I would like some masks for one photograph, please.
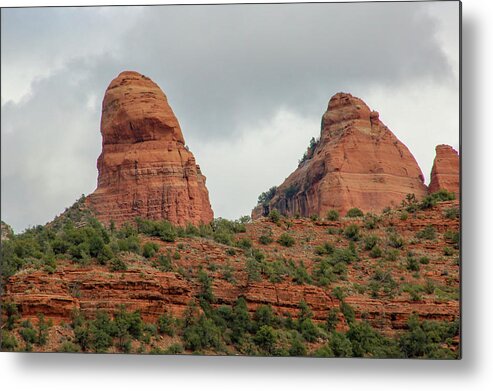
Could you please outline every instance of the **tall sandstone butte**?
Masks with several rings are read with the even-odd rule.
[[[136,72],[125,71],[112,81],[106,91],[103,102],[101,123],[102,151],[97,163],[99,173],[97,187],[94,193],[87,197],[87,203],[96,213],[99,219],[106,224],[113,220],[117,226],[138,217],[156,220],[165,219],[177,225],[206,223],[214,219],[204,178],[193,155],[186,146],[180,126],[162,90],[151,79]]]
[[[441,190],[446,190],[455,193],[456,196],[459,196],[460,190],[459,159],[458,152],[450,146],[444,144],[436,146],[436,154],[432,168],[429,188],[429,192],[432,193]]]
[[[385,207],[400,204],[407,194],[414,193],[418,199],[428,194],[423,175],[415,159],[406,146],[380,121],[378,112],[372,111],[362,100],[347,93],[338,93],[330,99],[327,110],[322,117],[321,135],[318,143],[307,151],[307,157],[291,175],[278,187],[275,195],[267,205],[257,206],[251,215],[255,218],[275,208],[283,214],[309,216],[314,214],[323,215],[331,208],[343,213],[356,206],[366,212],[380,212]]]

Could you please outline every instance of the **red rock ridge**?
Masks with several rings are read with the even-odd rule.
[[[102,151],[97,163],[99,173],[97,188],[94,193],[87,197],[87,202],[102,222],[109,223],[112,219],[118,226],[137,217],[156,220],[165,219],[175,224],[183,225],[187,223],[197,224],[212,221],[213,215],[205,180],[193,155],[186,146],[180,126],[162,90],[150,79],[136,72],[125,71],[112,81],[106,91],[103,103],[101,123],[101,132],[103,140]]]
[[[432,168],[431,175],[431,179],[429,187],[429,192],[432,193],[441,190],[447,190],[455,193],[456,197],[458,197],[460,192],[459,158],[458,152],[455,149],[448,145],[438,145],[436,148],[436,154]]]
[[[314,214],[323,215],[331,208],[343,213],[355,206],[366,212],[381,212],[384,207],[399,205],[408,193],[414,193],[419,199],[428,194],[423,175],[414,157],[408,149],[380,120],[377,112],[372,110],[360,99],[346,93],[338,93],[330,99],[327,110],[323,116],[320,140],[308,157],[278,188],[267,209],[277,208],[282,214],[308,216]],[[262,214],[257,207],[252,214],[254,218]]]

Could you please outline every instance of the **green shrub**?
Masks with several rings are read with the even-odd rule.
[[[328,211],[326,216],[327,220],[331,221],[335,221],[339,220],[339,212],[337,210],[333,209],[332,209]]]
[[[421,295],[420,294],[420,289],[409,289],[408,292],[412,301],[421,301],[422,299]]]
[[[127,270],[127,266],[125,262],[120,258],[114,258],[116,259],[112,259],[110,263],[110,270],[113,271],[123,271]]]
[[[291,247],[294,246],[295,242],[295,240],[293,237],[286,233],[284,233],[278,238],[277,242],[283,246],[287,247]]]
[[[436,232],[435,228],[431,225],[428,225],[416,234],[416,237],[419,239],[432,240],[436,238]]]
[[[273,242],[272,234],[271,233],[269,234],[264,234],[259,237],[259,242],[264,245],[267,245]]]
[[[449,243],[453,244],[456,249],[460,248],[459,247],[460,241],[460,235],[459,231],[447,230],[444,234],[444,239]]]
[[[200,351],[204,349],[219,349],[221,346],[221,332],[211,319],[208,319],[202,314],[197,321],[186,327],[183,334],[183,338],[186,348],[195,351]]]
[[[164,241],[169,242],[174,242],[177,236],[177,232],[175,227],[168,221],[164,220],[160,221],[145,220],[140,218],[135,219],[137,226],[138,232],[150,236],[157,237]]]
[[[330,344],[327,344],[323,346],[314,351],[313,355],[316,357],[334,357],[334,351],[333,353],[331,346],[330,348]]]
[[[74,343],[70,341],[64,341],[58,350],[58,352],[69,353],[76,353],[81,351],[81,349],[79,345]]]
[[[383,252],[379,246],[377,245],[375,245],[370,251],[369,253],[370,257],[374,258],[378,258],[382,257],[383,253]]]
[[[159,249],[159,247],[156,243],[152,242],[148,242],[144,244],[143,249],[143,256],[146,258],[150,258],[154,256]]]
[[[6,330],[2,330],[1,340],[0,351],[11,351],[11,352],[16,350],[18,346],[18,344],[17,340],[14,335],[13,335]]]
[[[344,315],[344,319],[345,317],[347,323],[350,324],[355,321],[355,313],[353,309],[349,304],[344,301],[341,301],[340,306],[341,313]]]
[[[111,247],[107,244],[104,244],[100,252],[98,253],[97,258],[100,264],[105,265],[112,259],[114,258],[114,253]]]
[[[231,256],[235,256],[237,251],[235,249],[231,248],[227,248],[225,251],[227,255]]]
[[[411,193],[407,194],[405,200],[402,201],[402,206],[405,207],[406,211],[410,213],[415,213],[419,208],[419,204],[415,194]]]
[[[302,340],[296,332],[295,333],[291,340],[291,344],[289,350],[289,356],[306,356],[307,352],[306,346],[305,345]]]
[[[349,224],[344,230],[344,235],[348,240],[357,241],[360,239],[359,227],[355,224]]]
[[[164,351],[164,354],[173,355],[179,354],[183,353],[183,349],[184,350],[182,345],[178,343],[175,343],[171,345]]]
[[[449,208],[445,209],[444,214],[445,217],[449,219],[457,219],[460,217],[460,213],[459,208],[455,207],[451,208]]]
[[[278,319],[274,314],[270,305],[260,305],[256,310],[253,317],[254,325],[254,331],[258,330],[265,325],[275,327],[278,323]]]
[[[217,242],[226,245],[232,245],[233,243],[233,233],[223,228],[221,228],[213,232],[213,239]]]
[[[258,198],[258,204],[265,206],[268,206],[269,202],[275,195],[278,187],[274,186],[267,191],[260,194]]]
[[[339,287],[335,287],[332,291],[332,296],[336,298],[340,301],[342,302],[346,296],[344,291],[342,287],[338,286]]]
[[[330,255],[334,253],[335,249],[335,248],[332,244],[328,242],[324,242],[323,244],[315,247],[314,251],[316,255]]]
[[[295,269],[294,272],[293,279],[296,284],[302,285],[306,283],[308,284],[312,282],[311,278],[303,262],[304,261],[300,261],[298,265]]]
[[[113,345],[113,339],[112,335],[116,334],[116,330],[113,323],[106,312],[97,312],[95,319],[88,324],[84,326],[79,327],[74,330],[76,340],[83,350],[89,348],[94,351],[100,353],[105,352]]]
[[[436,288],[435,284],[432,280],[428,279],[427,279],[425,284],[424,289],[427,294],[432,294],[435,292],[435,288]]]
[[[12,302],[4,302],[0,303],[2,307],[2,315],[7,317],[7,319],[5,325],[8,330],[13,330],[15,325],[15,323],[19,316],[19,313],[18,308],[16,304]],[[2,245],[3,247],[3,242]]]
[[[338,316],[338,310],[335,308],[333,308],[329,310],[326,321],[326,330],[330,332],[334,331],[339,321]]]
[[[387,241],[388,245],[394,248],[401,248],[404,246],[404,242],[403,238],[398,235],[394,233],[393,233],[389,235]]]
[[[271,354],[274,352],[274,348],[277,341],[277,335],[275,331],[272,327],[267,325],[262,325],[255,335],[254,340],[255,344],[265,351],[266,353]]]
[[[365,228],[370,230],[374,229],[378,226],[378,222],[381,220],[376,215],[371,213],[367,213],[364,218],[363,223],[363,224]]]
[[[246,267],[248,282],[256,282],[261,281],[262,277],[261,276],[261,266],[260,262],[253,258],[248,258],[246,262]]]
[[[248,238],[241,238],[241,239],[237,241],[235,245],[240,248],[247,249],[251,248],[252,246],[252,241]]]
[[[399,338],[399,345],[400,349],[406,358],[458,358],[458,352],[450,350],[445,346],[449,340],[459,335],[459,325],[458,321],[450,322],[438,322],[428,321],[420,322],[417,316],[414,315],[409,318],[407,325],[409,330]]]
[[[32,327],[32,324],[28,321],[29,322],[25,322],[23,328],[20,329],[19,332],[20,335],[26,343],[26,345],[29,344],[34,344],[37,340],[37,334],[36,330]]]
[[[246,333],[252,328],[252,324],[246,303],[244,298],[240,297],[236,302],[233,308],[230,325],[230,329],[232,330],[231,338],[234,343],[241,343],[243,340]]]
[[[437,203],[437,202],[454,200],[455,198],[455,194],[446,190],[441,190],[437,192],[430,195],[428,195],[423,199],[419,205],[420,209],[426,209],[434,207]]]
[[[389,358],[402,356],[396,343],[391,340],[384,337],[376,331],[366,322],[354,322],[350,327],[350,328],[346,335],[349,340],[350,340],[352,348],[352,356],[357,357],[384,357]]]
[[[400,220],[402,221],[406,221],[408,218],[408,212],[406,211],[402,211],[404,212],[401,212],[400,216]]]
[[[167,255],[161,254],[157,257],[156,261],[154,261],[153,266],[156,267],[162,271],[167,272],[171,272],[173,269],[172,265],[172,261],[170,253],[165,254]]]
[[[408,256],[406,260],[406,266],[407,270],[412,271],[419,271],[420,269],[420,267],[418,262],[415,257],[409,256]]]
[[[201,270],[200,270],[198,274],[198,280],[200,284],[200,288],[199,297],[209,303],[213,303],[215,300],[212,289],[212,279],[205,271]]]
[[[395,261],[398,259],[399,255],[399,251],[396,249],[386,249],[384,256],[387,261]]]
[[[138,254],[142,253],[141,252],[140,242],[138,237],[136,236],[129,236],[129,237],[117,240],[118,246],[120,251],[125,251],[132,252]]]
[[[235,284],[234,271],[235,271],[233,267],[229,264],[225,264],[223,267],[222,276],[224,280],[232,284]]]
[[[43,314],[38,314],[37,335],[36,342],[40,345],[45,345],[47,341],[48,335],[48,330],[51,326],[52,324],[51,320],[48,322],[46,322]]]
[[[364,215],[364,213],[358,208],[350,208],[346,214],[346,217],[354,218],[359,217],[363,217]]]
[[[170,314],[166,312],[165,313],[161,315],[158,319],[157,324],[157,328],[160,334],[165,334],[170,336],[174,336],[176,332],[177,322],[177,320]]]
[[[454,250],[450,247],[446,246],[443,250],[443,254],[446,256],[452,256],[454,254]]]
[[[331,333],[329,345],[330,349],[335,357],[352,357],[352,345],[350,340],[343,333],[335,332],[335,331]]]
[[[273,222],[277,224],[278,223],[279,223],[281,216],[280,212],[276,209],[273,209],[269,214],[269,219]]]
[[[369,235],[364,238],[364,246],[365,250],[372,250],[377,244],[379,240],[379,239],[377,236],[373,235]]]
[[[330,265],[331,264],[335,266],[338,263],[350,264],[358,260],[358,257],[354,250],[350,248],[343,249],[341,248],[336,248],[333,253],[329,258]]]

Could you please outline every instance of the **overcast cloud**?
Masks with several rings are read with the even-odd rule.
[[[164,91],[180,122],[187,142],[206,176],[215,216],[234,218],[250,213],[259,193],[282,182],[295,168],[311,137],[319,135],[321,117],[331,96],[339,91],[349,92],[363,99],[411,150],[428,179],[436,144],[446,143],[458,148],[459,137],[458,42],[458,2],[439,3],[406,3],[249,5],[86,8],[2,9],[1,162],[2,219],[19,231],[33,225],[46,223],[81,195],[91,193],[96,187],[96,161],[101,149],[99,126],[101,102],[108,83],[123,70],[135,70],[152,78]]]

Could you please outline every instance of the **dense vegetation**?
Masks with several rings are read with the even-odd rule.
[[[240,297],[233,306],[223,305],[213,307],[214,296],[206,296],[190,303],[183,317],[179,319],[168,313],[163,313],[155,323],[145,323],[138,311],[128,312],[123,305],[111,316],[105,312],[99,311],[90,319],[74,309],[71,323],[62,325],[70,336],[64,337],[57,350],[61,352],[112,352],[166,354],[192,353],[209,354],[230,354],[292,356],[339,357],[435,358],[457,358],[458,351],[449,348],[453,345],[453,338],[458,336],[458,322],[447,323],[426,321],[420,322],[415,316],[409,319],[408,330],[393,338],[384,337],[366,321],[356,321],[351,307],[342,300],[340,307],[330,311],[325,323],[314,323],[310,309],[304,302],[300,303],[296,319],[288,315],[278,316],[269,305],[259,306],[253,315],[249,313],[245,300]],[[17,322],[15,306],[9,305],[7,326],[2,332],[2,351],[31,351],[33,347],[46,344],[48,332],[53,325],[40,315],[35,325],[28,321]],[[338,316],[344,317],[349,326],[347,332],[339,332],[334,329]]]
[[[247,235],[248,216],[232,221],[220,219],[198,226],[176,227],[166,221],[151,221],[140,219],[117,229],[114,224],[103,227],[79,201],[51,224],[31,228],[2,242],[1,259],[2,279],[26,269],[40,269],[53,274],[62,260],[82,265],[91,264],[117,272],[134,266],[131,261],[136,259],[161,271],[178,273],[188,280],[192,280],[201,287],[181,318],[177,318],[170,312],[164,312],[155,323],[144,322],[139,312],[129,312],[122,305],[112,314],[101,312],[90,315],[74,312],[71,323],[62,325],[64,338],[55,348],[65,352],[134,352],[168,354],[189,353],[335,357],[378,357],[457,358],[458,321],[444,322],[420,321],[414,316],[409,319],[407,329],[392,337],[384,336],[372,327],[365,314],[358,314],[345,300],[347,295],[362,294],[381,299],[407,294],[412,301],[421,301],[424,295],[434,295],[437,300],[458,300],[458,290],[451,281],[443,285],[422,277],[431,258],[413,250],[412,245],[420,242],[429,245],[439,240],[447,244],[443,249],[443,258],[457,257],[460,240],[459,232],[451,229],[439,232],[431,225],[424,226],[411,237],[405,237],[384,219],[391,212],[387,211],[379,216],[354,209],[343,218],[334,210],[326,214],[326,241],[312,245],[309,231],[301,232],[292,229],[293,221],[274,210],[270,212],[268,221],[254,237]],[[239,297],[234,305],[218,304],[212,288],[215,279],[219,277],[231,284],[238,284],[237,268],[245,272],[247,283],[266,280],[272,283],[291,282],[296,285],[313,285],[325,288],[341,304],[329,309],[325,322],[315,321],[309,305],[300,301],[298,311],[288,313],[276,313],[274,308],[262,304],[254,313],[249,312],[244,298]],[[40,314],[35,321],[20,320],[18,310],[13,303],[3,303],[2,350],[36,350],[46,345],[53,325]],[[184,237],[217,242],[227,256],[224,264],[210,263],[193,268],[182,264]],[[416,213],[430,208],[430,204],[451,199],[450,195],[443,192],[419,203],[411,195],[406,199],[401,209],[394,212],[401,220],[413,218]],[[362,260],[372,260],[373,267],[367,283],[348,283],[348,273],[362,268]],[[307,260],[295,260],[287,256],[294,246],[304,253]],[[459,219],[458,208],[448,208],[443,211],[444,219]],[[401,272],[401,279],[391,272],[394,266]],[[324,217],[311,218],[315,224],[321,224]],[[412,276],[411,280],[402,278],[402,274]]]

